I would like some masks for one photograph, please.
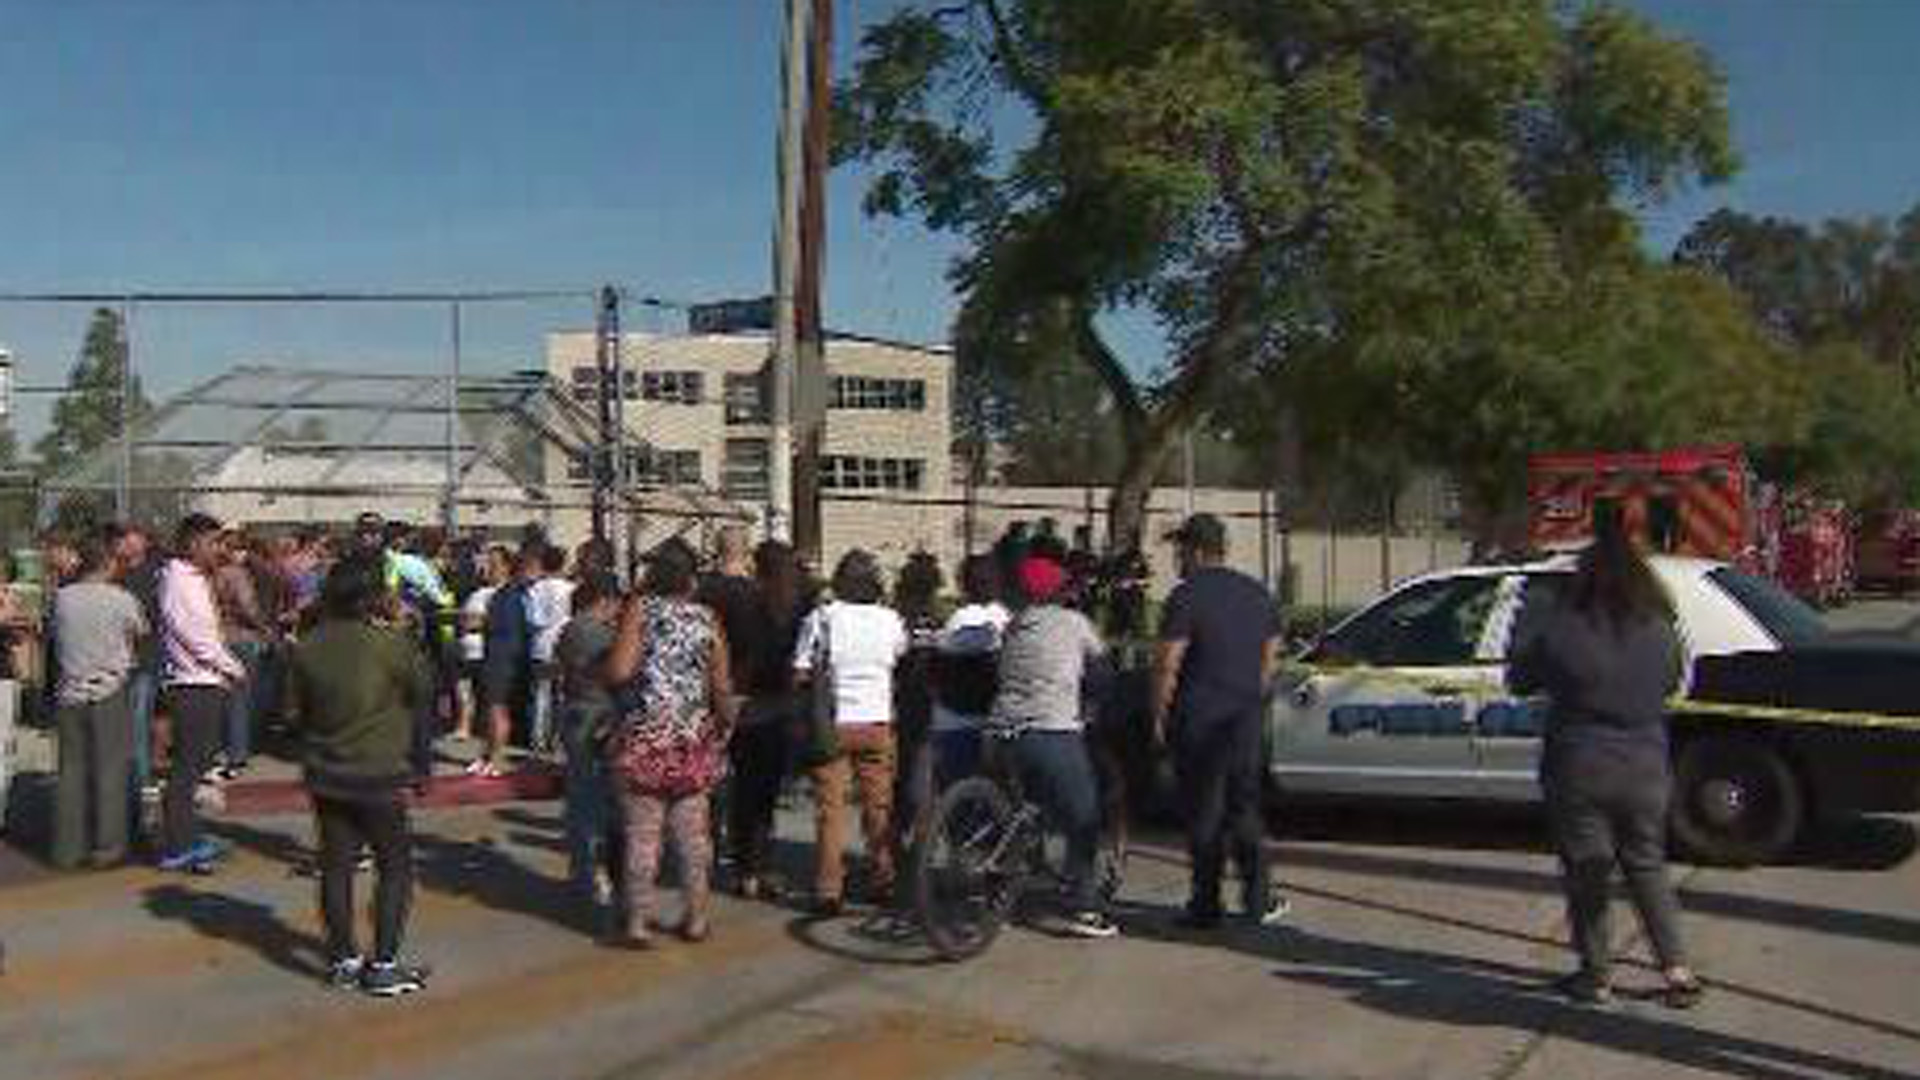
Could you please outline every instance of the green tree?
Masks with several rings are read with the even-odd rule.
[[[1568,14],[1553,0],[970,0],[902,11],[867,30],[853,79],[837,93],[836,158],[873,166],[868,212],[914,216],[968,245],[951,275],[963,298],[956,341],[1013,367],[1058,352],[1097,374],[1113,403],[1124,442],[1111,510],[1114,542],[1138,542],[1147,492],[1183,433],[1245,384],[1311,355],[1361,357],[1395,366],[1448,364],[1471,357],[1458,337],[1490,329],[1480,309],[1510,311],[1558,285],[1590,247],[1616,244],[1632,227],[1612,206],[1621,191],[1655,199],[1690,177],[1724,177],[1733,168],[1721,80],[1703,54],[1613,6]],[[1152,314],[1170,347],[1163,370],[1138,379],[1106,343],[1101,316],[1128,307]]]
[[[126,378],[127,351],[120,316],[108,308],[94,311],[78,359],[69,373],[66,392],[54,407],[51,429],[35,444],[42,477],[60,476],[121,435],[123,421],[122,394],[128,394],[124,420],[137,423],[153,409],[144,394],[138,377]]]

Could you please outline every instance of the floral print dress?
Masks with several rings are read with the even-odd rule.
[[[682,600],[653,598],[644,601],[641,664],[633,684],[622,697],[629,703],[614,750],[616,774],[635,793],[671,798],[684,797],[709,790],[722,777],[725,766],[724,733],[720,730],[711,698],[709,669],[718,634],[715,616],[706,606]]]

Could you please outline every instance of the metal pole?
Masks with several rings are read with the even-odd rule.
[[[457,300],[450,303],[450,372],[446,394],[446,491],[443,517],[448,540],[453,540],[459,527],[458,499],[460,475],[458,411],[463,362],[462,351],[462,306]]]
[[[810,0],[787,0],[787,31],[782,68],[782,90],[777,159],[778,178],[777,217],[774,256],[775,347],[770,370],[771,422],[766,530],[771,539],[792,540],[794,440],[793,433],[795,377],[798,366],[798,333],[795,291],[800,269],[799,228],[803,189],[803,129],[805,109]]]
[[[614,425],[614,403],[624,389],[619,383],[619,372],[614,355],[616,344],[611,336],[616,332],[609,320],[618,312],[603,290],[596,298],[595,338],[597,393],[597,444],[593,453],[591,529],[595,541],[611,543],[611,515],[613,490],[625,462],[616,457],[618,440]]]
[[[116,487],[116,517],[123,522],[131,519],[131,492],[134,461],[133,430],[132,320],[134,313],[134,305],[131,297],[123,299],[120,323],[120,391],[119,395],[120,467]]]
[[[613,447],[616,483],[610,503],[612,512],[625,527],[609,528],[615,568],[626,567],[628,580],[633,578],[635,537],[630,504],[626,496],[631,489],[631,478],[627,471],[629,436],[626,413],[627,388],[624,333],[619,289],[610,284],[604,287],[602,299],[606,329],[611,339],[610,346],[614,384],[617,390],[613,398],[612,415],[614,432]]]
[[[1196,475],[1194,437],[1193,432],[1190,427],[1186,432],[1183,440],[1184,462],[1185,508],[1187,516],[1191,517],[1196,511]]]

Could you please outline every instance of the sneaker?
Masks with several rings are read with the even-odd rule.
[[[1583,970],[1554,981],[1554,989],[1574,1004],[1603,1008],[1613,1004],[1614,996],[1611,988],[1603,977]]]
[[[204,876],[213,873],[219,860],[227,853],[225,847],[208,838],[203,838],[183,851],[160,859],[157,865],[161,871],[171,873],[187,873]]]
[[[404,996],[424,989],[426,985],[426,973],[419,969],[388,961],[367,964],[361,974],[359,988],[370,996],[386,998]]]
[[[1224,920],[1223,915],[1216,911],[1202,911],[1188,908],[1175,918],[1173,924],[1177,930],[1191,932],[1211,932],[1220,929]]]
[[[336,961],[331,965],[329,980],[332,987],[337,990],[352,990],[360,988],[362,976],[366,965],[364,959],[359,956],[351,956]]]
[[[1264,904],[1250,910],[1248,914],[1251,921],[1262,927],[1271,928],[1281,925],[1292,912],[1290,901],[1283,895],[1275,893],[1267,898]]]
[[[1078,913],[1068,917],[1063,926],[1064,932],[1070,936],[1086,939],[1107,939],[1119,936],[1121,928],[1104,913],[1092,911]]]

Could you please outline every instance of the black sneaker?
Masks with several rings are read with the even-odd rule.
[[[1217,911],[1204,911],[1188,908],[1175,918],[1173,924],[1177,930],[1191,932],[1212,932],[1220,929],[1224,921],[1223,915]]]
[[[375,962],[365,966],[360,979],[359,988],[370,996],[386,998],[403,996],[425,989],[427,974],[422,970],[392,962]]]
[[[1064,932],[1069,936],[1093,940],[1108,939],[1120,936],[1120,927],[1103,912],[1087,911],[1068,916],[1063,925]]]
[[[366,965],[364,959],[359,956],[351,956],[336,961],[331,965],[329,979],[331,985],[334,989],[344,991],[360,988],[363,975]]]
[[[1554,981],[1554,989],[1575,1004],[1592,1007],[1604,1008],[1613,1004],[1614,996],[1611,988],[1603,977],[1583,970]]]

